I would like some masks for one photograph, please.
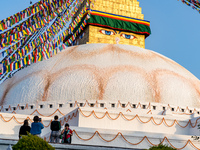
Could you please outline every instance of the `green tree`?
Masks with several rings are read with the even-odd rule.
[[[55,150],[55,148],[53,147],[44,140],[41,138],[35,135],[28,134],[27,136],[21,136],[23,137],[19,140],[17,144],[16,143],[13,147],[12,146],[13,150]]]
[[[167,145],[160,144],[156,146],[153,146],[147,150],[177,150]]]

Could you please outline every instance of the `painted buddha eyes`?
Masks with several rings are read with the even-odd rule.
[[[137,38],[133,35],[130,35],[122,33],[121,35],[123,38],[130,39],[134,39]]]
[[[101,33],[107,35],[115,35],[115,33],[113,31],[103,30],[104,29],[100,30]]]
[[[116,32],[111,31],[107,30],[101,29],[99,32],[106,35],[114,35],[118,33]],[[134,39],[137,38],[133,35],[131,35],[123,33],[122,32],[121,35],[119,31],[118,35],[119,33],[121,37],[125,38],[126,39]]]

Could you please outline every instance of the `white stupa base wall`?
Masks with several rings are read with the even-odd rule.
[[[122,130],[112,130],[93,128],[92,128],[71,127],[75,130],[72,141],[72,144],[91,145],[98,146],[102,146],[124,148],[147,149],[151,146],[159,144],[160,142],[164,140],[163,144],[166,144],[173,147],[177,149],[179,148],[183,148],[185,150],[189,150],[196,149],[200,148],[200,144],[197,140],[191,139],[191,136],[175,135],[167,134],[151,133],[134,131]]]
[[[42,122],[45,127],[42,131],[41,136],[48,141],[50,136],[50,123],[55,115],[59,116],[62,126],[67,122],[70,124],[70,127],[74,132],[72,144],[79,145],[90,145],[99,147],[103,146],[108,147],[146,149],[153,145],[159,144],[164,139],[163,143],[170,145],[173,147],[191,150],[192,149],[200,149],[200,145],[197,139],[191,137],[195,135],[199,136],[198,126],[199,122],[199,114],[195,113],[191,114],[178,112],[174,112],[169,110],[165,111],[158,110],[137,108],[135,109],[129,107],[119,107],[115,108],[109,107],[99,107],[95,106],[89,107],[79,107],[72,105],[74,107],[63,108],[47,108],[44,103],[44,108],[34,109],[18,110],[17,114],[13,113],[0,113],[1,117],[0,122],[0,139],[11,139],[18,140],[19,127],[23,124],[24,119],[28,118],[31,122],[33,117],[37,115],[42,118]],[[29,114],[31,115],[24,115]]]
[[[89,127],[93,128],[110,129],[120,130],[137,131],[155,133],[171,134],[175,134],[190,135],[190,125],[187,125],[189,120],[190,119],[183,117],[185,116],[168,114],[166,115],[146,114],[144,110],[142,109],[137,109],[137,111],[132,111],[130,112],[123,109],[116,109],[118,110],[110,109],[101,109],[95,108],[97,109],[92,108],[88,109],[83,108],[79,109],[79,127]],[[182,126],[187,126],[183,128]]]
[[[198,131],[196,125],[194,125],[198,123],[198,116],[196,119],[194,115],[187,115],[173,114],[169,112],[162,113],[164,115],[146,114],[143,109],[138,109],[134,112],[135,111],[130,112],[123,109],[113,109],[91,108],[77,108],[69,114],[61,118],[62,121],[64,118],[74,118],[69,120],[69,124],[73,124],[73,120],[78,121],[78,126],[71,126],[70,129],[74,130],[74,134],[72,144],[88,145],[113,147],[124,148],[146,149],[151,146],[156,145],[163,141],[163,143],[171,146],[175,148],[181,148],[187,150],[196,149],[200,149],[200,142],[191,136],[198,134],[192,134]],[[44,136],[46,140],[49,140],[50,132]],[[76,114],[76,117],[72,117],[72,114]]]

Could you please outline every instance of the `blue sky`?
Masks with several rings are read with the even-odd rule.
[[[200,22],[200,15],[197,11],[177,0],[138,0],[140,3],[140,7],[142,7],[142,12],[144,15],[144,19],[151,22],[151,29],[152,33],[146,40],[146,49],[152,50],[164,55],[170,58],[178,63],[187,69],[192,73],[198,78],[200,79],[200,48],[199,50],[200,38],[199,39],[200,32],[199,28]],[[0,20],[1,20],[22,10],[30,5],[30,0],[1,0],[0,5]],[[39,0],[32,0],[33,4]]]
[[[140,3],[140,7],[142,7],[142,12],[144,15],[144,19],[150,21],[152,34],[146,39],[146,49],[149,49],[155,51],[168,57],[175,61],[187,69],[192,73],[200,80],[200,46],[199,48],[200,40],[200,30],[198,29],[200,24],[200,13],[185,4],[182,3],[181,0],[138,0]]]

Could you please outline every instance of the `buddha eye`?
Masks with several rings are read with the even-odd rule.
[[[127,39],[134,39],[137,38],[133,35],[130,35],[122,33],[121,36]]]
[[[101,32],[102,34],[109,35],[114,35],[116,34],[112,31],[104,30],[103,29],[98,32]]]

